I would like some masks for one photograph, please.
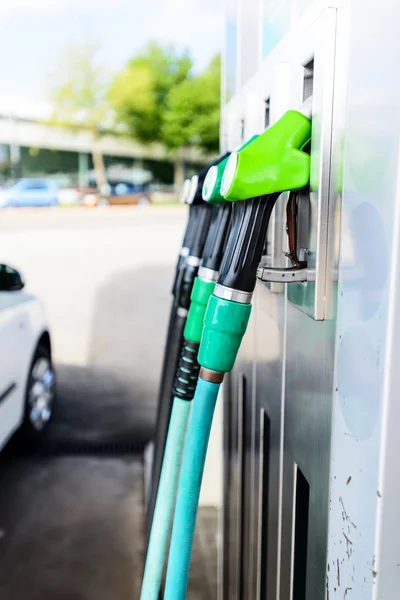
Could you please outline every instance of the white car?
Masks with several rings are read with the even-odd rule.
[[[43,308],[37,298],[22,291],[24,284],[20,274],[9,266],[0,264],[0,449],[2,449],[11,436],[19,429],[18,435],[26,442],[34,442],[44,433],[52,415],[55,396],[55,378],[51,356],[51,345],[49,332]]]

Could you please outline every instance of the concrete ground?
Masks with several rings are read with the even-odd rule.
[[[2,210],[0,222],[0,261],[21,269],[27,283],[27,289],[40,297],[46,305],[51,328],[59,391],[54,422],[47,440],[33,455],[20,455],[12,443],[0,457],[0,599],[5,600],[111,600],[139,598],[144,555],[143,470],[142,451],[153,432],[158,384],[169,305],[173,267],[181,239],[186,216],[183,207],[133,207],[132,208]],[[215,599],[216,558],[212,532],[216,515],[208,509],[199,515],[203,526],[197,532],[188,598],[194,600]]]

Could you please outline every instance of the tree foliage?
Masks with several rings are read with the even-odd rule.
[[[141,53],[130,61],[122,72],[116,76],[111,88],[109,97],[117,116],[117,121],[125,127],[127,132],[141,142],[163,141],[163,126],[164,114],[167,107],[170,91],[187,79],[192,66],[192,62],[187,51],[180,52],[169,46],[163,47],[151,42]]]
[[[103,157],[98,145],[98,141],[106,127],[107,119],[110,113],[108,98],[109,81],[105,73],[104,67],[99,63],[98,56],[99,46],[94,43],[73,46],[67,49],[59,66],[52,79],[51,96],[54,109],[51,123],[64,126],[73,130],[80,129],[87,129],[93,135],[92,154],[98,188],[107,184]]]
[[[66,51],[52,79],[51,94],[54,110],[52,122],[64,125],[72,129],[88,129],[93,135],[92,153],[98,184],[105,184],[104,162],[98,142],[104,132],[111,130],[127,135],[142,143],[160,142],[170,149],[175,150],[176,166],[181,166],[184,146],[195,146],[207,151],[218,151],[220,98],[220,57],[214,57],[206,69],[198,75],[193,72],[193,64],[187,50],[178,50],[171,45],[163,46],[152,42],[140,53],[129,61],[123,70],[110,81],[99,59],[98,45],[91,43],[73,46]]]
[[[143,52],[129,62],[123,72],[116,76],[111,88],[109,97],[116,114],[117,122],[131,135],[143,143],[161,142],[171,149],[177,149],[183,146],[194,145],[209,151],[218,149],[220,97],[220,59],[216,56],[205,71],[196,76],[192,71],[192,61],[186,51],[179,52],[170,46],[164,47],[151,43]]]
[[[164,116],[163,133],[165,141],[168,146],[176,148],[189,145],[197,146],[209,151],[217,151],[219,146],[220,92],[220,80],[221,76],[220,57],[215,56],[205,71],[196,77],[186,80],[171,90],[169,95],[167,109]]]
[[[53,121],[67,126],[84,128],[89,130],[96,136],[100,135],[110,112],[108,100],[109,81],[105,73],[104,67],[98,62],[98,45],[93,43],[69,47],[64,54],[63,59],[59,65],[57,71],[52,77],[51,96],[54,109]]]

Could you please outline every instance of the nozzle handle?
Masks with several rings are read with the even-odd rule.
[[[188,256],[194,233],[195,224],[197,219],[197,210],[198,210],[196,206],[189,206],[189,215],[184,235],[180,252],[178,256],[173,284],[172,289],[172,294],[175,298],[176,295],[177,287],[180,271],[184,264],[186,257]]]
[[[280,194],[276,193],[233,204],[232,209],[232,224],[223,261],[219,272],[218,284],[237,290],[251,293],[255,289],[257,269],[261,259],[271,213]]]
[[[196,257],[200,259],[202,256],[210,225],[212,213],[210,206],[202,202],[202,204],[193,207],[195,210],[196,217],[193,224],[193,229],[192,229],[188,246],[189,248],[189,256]]]
[[[193,283],[197,275],[203,253],[204,248],[209,229],[211,218],[211,207],[204,202],[200,205],[193,206],[196,217],[193,228],[193,233],[189,249],[189,253],[183,265],[180,269],[175,286],[175,293],[177,306],[188,310],[190,306],[190,296],[192,291]]]
[[[203,260],[202,267],[215,271],[219,271],[227,241],[231,215],[231,209],[232,205],[228,202],[223,204],[212,207],[212,218],[203,253]]]
[[[194,231],[197,218],[197,206],[189,206],[189,216],[188,220],[182,243],[182,248],[190,248],[191,243],[194,236]]]

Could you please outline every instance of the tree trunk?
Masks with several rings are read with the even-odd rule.
[[[179,149],[175,158],[174,169],[174,184],[175,192],[179,194],[183,185],[184,179],[184,168],[183,149]]]
[[[92,148],[92,154],[93,162],[95,173],[97,187],[101,190],[101,188],[107,185],[106,171],[105,168],[103,156],[101,150],[94,144]]]

